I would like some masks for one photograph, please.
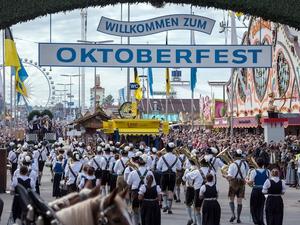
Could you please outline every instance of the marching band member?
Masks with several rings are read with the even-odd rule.
[[[19,155],[20,155],[22,151],[21,146],[20,147],[19,144],[17,149],[13,149],[9,152],[8,157],[7,159],[11,166],[11,178],[12,178],[14,173],[17,169],[18,167],[18,163]]]
[[[115,173],[115,169],[116,161],[119,160],[120,156],[119,152],[116,152],[115,150],[114,154],[114,158],[111,169],[110,180],[110,192],[111,192],[116,188],[117,184],[117,180],[118,176],[116,172]]]
[[[175,147],[175,143],[171,142],[167,144],[166,149],[167,153],[159,159],[157,166],[158,170],[162,171],[161,186],[163,194],[163,201],[164,207],[163,212],[168,212],[168,214],[172,214],[172,210],[173,192],[175,187],[176,177],[176,170],[180,170],[181,166],[179,161],[175,154],[172,153]]]
[[[110,185],[110,174],[112,170],[112,167],[113,163],[115,160],[114,156],[112,156],[111,151],[111,146],[108,144],[107,144],[104,149],[104,154],[102,158],[101,157],[100,166],[102,171],[101,182],[101,189],[103,196],[107,196],[105,195],[109,192],[105,189]]]
[[[180,203],[181,202],[180,197],[180,191],[181,185],[184,185],[184,183],[182,179],[184,172],[184,167],[186,159],[186,156],[184,154],[180,154],[178,157],[178,159],[180,163],[180,168],[182,169],[177,170],[176,173],[176,203]]]
[[[265,207],[266,215],[266,219],[267,225],[282,225],[283,223],[283,218],[284,204],[281,195],[283,195],[284,194],[286,190],[286,186],[284,181],[280,179],[278,169],[273,169],[271,172],[271,178],[266,180],[264,184],[263,183],[263,188],[262,192],[267,195],[266,205]]]
[[[250,210],[254,224],[259,225],[264,225],[264,212],[265,197],[263,193],[262,192],[263,185],[267,179],[268,179],[270,174],[269,170],[265,169],[264,166],[264,162],[261,158],[257,158],[256,162],[259,167],[259,168],[251,170],[249,180],[246,182],[251,186],[253,186],[250,199]]]
[[[210,173],[210,175],[211,173],[214,177],[215,175],[214,171],[210,168],[208,162],[204,159],[206,158],[202,158],[200,162],[201,166],[200,169],[192,171],[186,175],[186,179],[190,182],[192,182],[194,187],[195,192],[194,197],[194,205],[195,221],[197,225],[201,225],[201,210],[203,199],[200,199],[200,190],[201,186],[205,184],[206,180],[206,175]]]
[[[57,159],[53,165],[52,169],[54,174],[53,183],[53,189],[52,196],[57,198],[61,197],[60,188],[60,182],[63,176],[64,171],[63,164],[63,155],[59,155],[58,154]]]
[[[188,216],[188,221],[187,225],[192,225],[194,221],[193,222],[192,211],[192,207],[194,200],[195,194],[195,190],[193,186],[193,182],[192,181],[187,179],[187,174],[197,169],[197,167],[193,161],[191,160],[190,159],[190,164],[191,166],[189,168],[185,169],[185,171],[182,179],[185,183],[186,187],[185,198],[185,203]]]
[[[161,223],[161,214],[160,210],[161,194],[161,190],[159,186],[155,184],[154,176],[150,175],[146,177],[146,184],[141,185],[139,189],[139,199],[141,202],[141,224],[144,225],[160,225]]]
[[[79,190],[83,190],[81,189],[86,188],[91,189],[95,187],[97,183],[97,180],[95,176],[95,172],[94,167],[90,166],[87,166],[87,168],[86,175],[81,177],[81,178],[80,182],[78,186]]]
[[[12,187],[14,188],[19,184],[23,186],[26,190],[29,189],[34,189],[35,187],[35,183],[28,175],[29,171],[27,166],[21,166],[19,170],[19,174],[16,176],[14,176],[12,183]],[[21,211],[22,211],[20,202],[19,195],[15,195],[13,201],[12,208],[12,212],[14,221],[16,221],[16,219],[21,219]]]
[[[78,176],[82,168],[82,164],[80,161],[80,154],[76,151],[74,151],[72,155],[72,159],[71,162],[69,162],[65,169],[65,179],[68,190],[69,193],[77,191],[77,182]]]
[[[158,186],[159,184],[160,186],[161,180],[161,174],[162,174],[160,170],[157,169],[157,167],[158,161],[160,157],[157,154],[157,150],[154,146],[151,150],[151,155],[152,159],[151,163],[152,163],[151,165],[151,169],[154,175],[155,180]]]
[[[144,154],[139,157],[138,161],[139,167],[137,170],[132,171],[129,175],[127,180],[127,184],[131,187],[132,197],[132,205],[133,217],[134,225],[138,225],[140,221],[140,203],[138,197],[138,193],[141,186],[146,183],[146,177],[149,176],[153,176],[153,175],[152,171],[148,170],[146,166],[147,160],[148,158],[146,154]]]
[[[99,146],[98,145],[96,149],[97,153],[91,160],[90,163],[92,167],[93,167],[95,171],[95,175],[96,179],[100,182],[101,178],[101,172],[102,172],[100,164],[101,164],[102,156],[102,148]]]
[[[128,152],[130,148],[129,146],[125,146],[123,150],[121,150],[121,158],[116,161],[116,163],[114,167],[114,172],[118,175],[117,180],[116,186],[120,192],[126,188],[127,184],[124,178],[124,172],[126,168],[126,165],[129,159],[128,156]]]
[[[218,150],[216,148],[212,147],[210,147],[209,149],[208,147],[207,154],[211,155],[211,157],[209,161],[209,163],[211,167],[214,171],[217,174],[219,170],[219,168],[221,168],[225,165],[223,161],[219,158],[215,156],[218,154]]]
[[[200,187],[200,196],[203,200],[202,213],[202,225],[218,225],[220,224],[221,210],[220,206],[217,200],[218,196],[218,192],[216,188],[216,182],[214,181],[215,177],[211,174],[210,173],[206,175],[206,183]]]
[[[237,223],[241,223],[240,217],[242,210],[242,200],[245,196],[245,179],[247,175],[249,168],[249,167],[246,161],[242,159],[242,155],[243,153],[241,149],[237,149],[235,155],[236,160],[232,163],[229,165],[227,178],[229,181],[229,189],[228,196],[230,199],[230,203],[229,203],[232,214],[232,216],[229,222],[233,222],[236,218],[234,200],[236,196],[237,198]]]
[[[39,173],[39,177],[38,181],[40,185],[41,181],[41,180],[43,173],[44,166],[46,161],[48,157],[47,155],[47,151],[46,147],[41,144],[43,143],[39,143],[37,146],[37,149],[34,151],[33,156],[34,160],[38,163]]]

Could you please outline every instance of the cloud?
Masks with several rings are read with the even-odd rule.
[[[49,15],[45,17],[41,17],[29,22],[17,24],[13,28],[13,33],[16,38],[17,47],[20,57],[31,59],[34,61],[38,61],[38,42],[49,42],[50,37],[49,26]],[[81,38],[81,27],[80,10],[71,11],[52,15],[52,42],[75,42]],[[96,30],[101,16],[119,20],[120,19],[121,5],[119,4],[113,6],[88,8],[88,27],[87,39],[93,41],[112,40],[116,43],[121,43],[121,38],[100,33]],[[168,4],[163,8],[155,8],[148,4],[136,4],[131,6],[131,20],[143,20],[158,16],[173,14],[190,14],[190,5],[178,5]],[[196,44],[225,44],[224,34],[220,34],[218,30],[219,22],[224,18],[223,11],[210,8],[193,7],[193,12],[197,15],[205,16],[216,20],[216,24],[212,34],[195,33]],[[97,68],[97,73],[101,74],[101,84],[105,89],[106,95],[112,94],[115,99],[118,99],[118,90],[126,85],[127,77],[127,70],[114,68]],[[201,93],[210,94],[210,88],[207,83],[208,80],[229,80],[230,70],[226,69],[198,69],[198,82],[196,88],[196,97]],[[160,33],[158,34],[142,37],[131,38],[131,43],[136,44],[165,44],[166,33]],[[186,31],[169,31],[169,44],[189,44],[190,40],[190,32]],[[51,75],[56,83],[68,82],[68,80],[60,76],[60,74],[78,74],[78,68],[52,68]],[[164,90],[165,74],[165,69],[153,69],[154,81],[154,90]],[[86,68],[86,105],[89,105],[90,89],[93,85],[94,81],[94,69]],[[29,76],[35,77],[33,81],[39,84],[43,84],[43,80],[37,71],[32,72],[31,69]],[[78,99],[78,81],[75,79],[73,88],[75,99]],[[188,69],[183,69],[183,80],[189,80],[190,73]],[[127,4],[123,4],[123,19],[127,21]],[[44,98],[47,94],[47,90],[35,90]],[[181,97],[189,97],[186,91],[179,91]],[[217,96],[222,96],[222,90],[214,90]],[[123,38],[123,43],[127,43],[127,38]],[[131,70],[131,80],[133,80],[133,70]],[[238,32],[240,37],[244,30]],[[140,68],[139,73],[144,72]],[[145,69],[144,73],[148,72]]]

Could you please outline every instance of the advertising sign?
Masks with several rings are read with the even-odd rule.
[[[272,63],[272,46],[264,45],[212,45],[122,45],[118,44],[114,45],[102,45],[70,43],[39,43],[39,66],[81,67],[140,67],[165,68],[169,67],[176,68],[190,68],[194,67],[199,68],[249,68],[253,67],[260,68],[264,68],[271,67]]]
[[[136,21],[130,22],[113,20],[105,17],[102,17],[98,26],[97,31],[108,34],[117,36],[130,37],[144,36],[161,32],[172,30],[179,30],[177,29],[186,30],[193,30],[209,34],[211,34],[213,28],[215,23],[215,20],[201,16],[185,14],[178,14],[174,15],[168,15],[147,20],[141,21]]]

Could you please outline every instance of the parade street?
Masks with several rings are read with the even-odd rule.
[[[284,201],[284,225],[294,225],[299,224],[300,203],[299,201],[300,199],[299,190],[292,188],[288,188],[286,193],[283,197]],[[228,204],[227,191],[228,193],[228,184],[226,180],[220,176],[218,178],[219,200],[221,207],[221,225],[226,225],[231,224],[229,221],[231,215],[230,210]],[[187,217],[185,207],[183,203],[175,203],[174,206],[173,215],[170,215],[162,213],[162,225],[185,225],[187,221]],[[49,201],[53,201],[52,194],[52,184],[50,181],[50,173],[48,169],[49,168],[45,168],[45,174],[43,177],[41,189],[41,195],[45,200]],[[241,219],[242,223],[248,225],[253,224],[251,220],[249,205],[250,194],[251,188],[247,186],[246,191],[246,199],[245,201]],[[0,194],[0,197],[4,200],[5,204],[4,208],[3,217],[1,221],[1,225],[6,225],[6,221],[8,220],[11,210],[11,205],[13,196],[6,194]],[[182,196],[181,199],[185,199]]]

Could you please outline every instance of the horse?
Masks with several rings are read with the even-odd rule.
[[[95,197],[99,195],[100,191],[100,187],[98,186],[92,189],[86,188],[85,188],[79,192],[74,192],[67,195],[49,203],[48,204],[54,211],[58,211],[60,210],[76,204],[87,199]]]
[[[62,225],[83,225],[87,224],[92,225],[133,225],[128,211],[127,206],[124,201],[127,191],[118,194],[116,188],[111,194],[106,197],[97,196],[83,201],[76,204],[63,209],[56,212],[56,217]]]

